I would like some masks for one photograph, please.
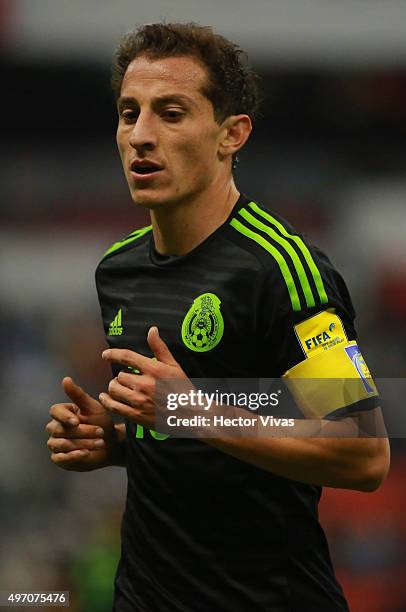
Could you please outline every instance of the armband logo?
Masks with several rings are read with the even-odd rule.
[[[347,355],[351,361],[358,374],[361,379],[366,391],[369,393],[374,393],[375,389],[370,385],[371,375],[369,369],[360,351],[357,344],[345,347],[345,351]]]
[[[183,343],[191,350],[198,352],[206,352],[218,345],[222,338],[224,330],[224,321],[220,309],[221,301],[214,293],[204,293],[197,297],[188,311],[183,321],[181,331]]]
[[[312,357],[322,352],[330,349],[342,343],[347,341],[347,336],[341,320],[338,316],[331,312],[327,311],[323,311],[296,325],[294,329],[300,345],[306,357]]]

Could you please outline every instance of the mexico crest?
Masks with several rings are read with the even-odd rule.
[[[190,349],[197,352],[205,352],[210,350],[217,346],[223,336],[224,328],[224,323],[220,308],[221,301],[214,293],[204,293],[197,297],[188,311],[182,323],[182,339],[185,345]]]

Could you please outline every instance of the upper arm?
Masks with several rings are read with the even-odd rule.
[[[275,368],[278,375],[283,378],[302,413],[309,418],[341,418],[347,415],[375,409],[378,405],[378,395],[376,387],[357,343],[357,336],[354,324],[355,314],[348,290],[343,279],[325,255],[317,250],[309,250],[309,255],[312,259],[312,266],[307,269],[307,283],[313,294],[313,305],[309,307],[304,291],[300,293],[303,281],[296,283],[300,307],[293,307],[286,282],[273,271],[268,277],[264,291],[265,297],[262,310],[262,325],[266,330],[263,342],[263,360],[268,351],[277,349]]]

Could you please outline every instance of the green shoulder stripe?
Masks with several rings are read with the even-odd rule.
[[[315,302],[311,288],[309,284],[307,276],[302,263],[297,253],[291,244],[286,239],[282,237],[273,229],[267,225],[266,225],[257,219],[245,209],[240,209],[239,214],[249,223],[256,228],[267,234],[271,239],[283,247],[290,257],[293,263],[303,290],[307,306],[311,307],[315,306]]]
[[[255,203],[252,201],[249,205],[251,209],[261,216],[274,226],[278,228],[283,236],[294,241],[302,253],[305,260],[313,277],[316,288],[320,299],[320,303],[324,304],[328,303],[328,299],[320,272],[316,265],[308,248],[304,242],[299,236],[289,233],[281,223],[271,215],[263,210]]]
[[[300,300],[294,280],[287,264],[284,258],[278,250],[265,239],[261,236],[248,228],[235,218],[233,218],[230,223],[231,226],[245,236],[256,242],[272,255],[278,263],[281,272],[286,284],[292,305],[293,310],[297,311],[301,310]]]
[[[144,235],[148,232],[152,230],[152,225],[146,227],[138,229],[133,232],[127,237],[122,240],[115,243],[104,253],[103,258],[118,250],[128,244],[134,241]]]

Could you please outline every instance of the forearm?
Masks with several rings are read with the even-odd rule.
[[[206,443],[237,458],[286,478],[315,485],[362,490],[375,490],[386,476],[389,466],[389,448],[381,412],[379,408],[366,415],[362,415],[360,419],[349,418],[338,421],[310,419],[296,420],[293,428],[276,427],[271,430],[259,429],[254,437],[235,436],[231,437],[223,436],[210,437],[206,434],[202,439]],[[366,425],[366,431],[371,431],[373,422],[376,438],[366,434],[360,427],[360,423]]]
[[[375,490],[385,477],[389,463],[389,448],[387,439],[383,438],[342,439],[324,438],[234,438],[220,438],[202,439],[208,444],[239,459],[283,477],[309,484],[369,491]]]

